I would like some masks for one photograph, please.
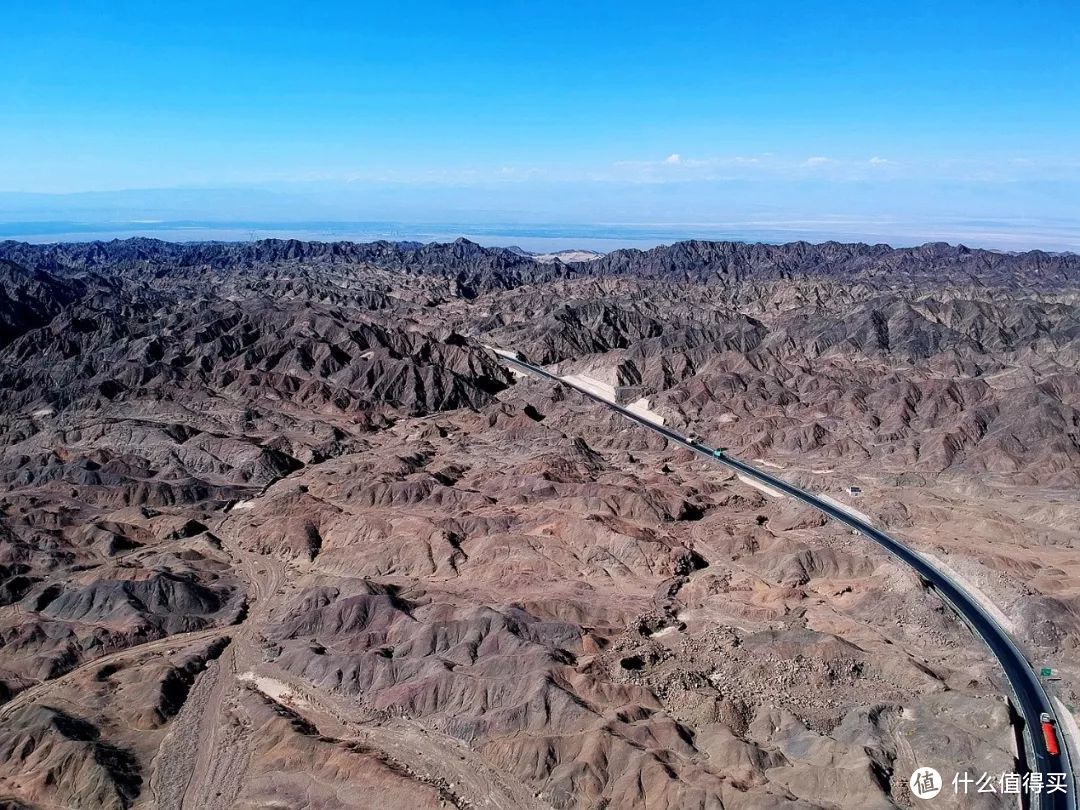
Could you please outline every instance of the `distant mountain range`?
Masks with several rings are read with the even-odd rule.
[[[109,266],[112,270],[144,264],[173,269],[217,268],[233,273],[258,265],[300,262],[318,264],[369,264],[375,267],[454,278],[460,285],[476,291],[504,289],[557,278],[629,276],[687,282],[765,280],[812,276],[900,285],[927,283],[1051,289],[1076,284],[1080,273],[1080,254],[1033,251],[1009,253],[934,242],[911,248],[895,248],[882,244],[793,242],[779,245],[722,241],[689,240],[647,250],[619,249],[606,254],[585,250],[566,250],[553,253],[530,253],[519,248],[485,247],[463,238],[447,243],[422,243],[413,241],[331,242],[268,239],[249,242],[169,242],[151,238],[39,245],[13,241],[0,242],[0,258],[31,268],[63,273]]]

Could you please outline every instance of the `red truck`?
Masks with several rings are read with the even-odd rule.
[[[1042,713],[1040,717],[1042,730],[1048,753],[1052,755],[1060,755],[1060,750],[1057,739],[1057,735],[1055,723],[1048,713]]]

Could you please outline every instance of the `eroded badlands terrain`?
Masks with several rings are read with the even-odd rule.
[[[260,243],[184,245],[137,240],[61,247],[0,243],[0,807],[321,808],[779,808],[911,806],[907,780],[917,762],[947,773],[1011,770],[1014,740],[1001,677],[986,651],[921,582],[868,543],[806,508],[771,496],[629,424],[565,388],[512,375],[481,347],[486,342],[616,387],[625,402],[642,398],[670,424],[851,505],[962,577],[999,611],[1030,658],[1062,675],[1052,689],[1070,707],[1080,702],[1080,257],[998,254],[936,244],[908,250],[858,245],[688,243],[567,264],[474,245]],[[942,793],[937,806],[1011,806],[1004,796],[969,804]]]

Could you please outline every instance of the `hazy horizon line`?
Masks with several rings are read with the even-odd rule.
[[[408,223],[389,220],[317,220],[292,222],[189,220],[119,220],[108,222],[65,220],[0,222],[0,240],[39,245],[94,243],[144,238],[175,244],[207,242],[240,243],[274,240],[283,241],[367,243],[385,241],[401,243],[446,244],[462,238],[488,248],[515,248],[539,254],[578,249],[606,253],[621,249],[646,249],[688,241],[732,242],[777,245],[800,242],[881,245],[894,249],[915,248],[932,243],[1005,253],[1036,251],[1059,254],[1080,254],[1080,229],[1071,233],[1066,247],[1032,241],[1020,234],[1003,234],[990,231],[946,232],[884,236],[859,229],[845,230],[781,227],[782,222],[757,223],[757,227],[746,227],[747,223],[651,223],[545,224],[441,222]],[[821,221],[815,224],[849,225],[867,224],[848,221]]]

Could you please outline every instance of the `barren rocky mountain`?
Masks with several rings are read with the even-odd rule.
[[[815,808],[912,806],[907,780],[917,764],[977,774],[1012,770],[1015,741],[1002,676],[987,651],[921,581],[863,538],[663,442],[565,388],[511,374],[484,344],[611,386],[625,402],[641,400],[668,423],[852,506],[950,569],[997,609],[1030,659],[1062,676],[1051,688],[1067,707],[1080,708],[1080,256],[1000,253],[937,244],[902,250],[881,245],[689,243],[573,261],[470,244],[254,242],[177,244],[142,240],[43,246],[0,242],[0,807]],[[941,796],[940,806],[1011,807],[1008,796]]]

